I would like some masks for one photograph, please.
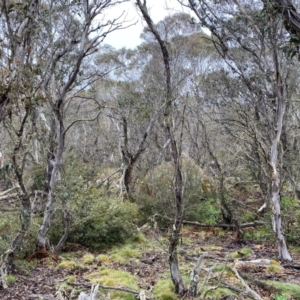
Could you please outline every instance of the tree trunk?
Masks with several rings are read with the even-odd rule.
[[[156,120],[156,116],[153,116],[150,120],[145,132],[144,132],[137,148],[137,150],[133,155],[129,150],[127,125],[127,121],[125,117],[123,117],[122,122],[122,126],[123,132],[122,130],[120,141],[121,139],[121,154],[124,166],[123,172],[121,180],[122,193],[125,189],[126,194],[128,195],[132,192],[131,189],[132,172],[135,165],[137,161],[143,152],[144,150],[144,146],[149,135],[154,125]]]
[[[51,132],[54,137],[51,136],[51,139],[55,140],[53,151],[54,156],[52,157],[51,152],[48,157],[47,168],[47,187],[48,191],[47,197],[47,201],[45,209],[43,221],[38,233],[37,242],[37,247],[40,251],[42,249],[46,250],[48,241],[47,240],[47,235],[51,226],[52,216],[55,201],[54,192],[56,186],[58,173],[62,165],[62,157],[64,148],[65,136],[63,118],[61,113],[57,108],[54,112],[54,122],[51,124],[55,126]]]
[[[280,201],[280,174],[279,155],[278,150],[280,143],[283,125],[283,119],[285,114],[284,95],[284,90],[280,74],[280,71],[278,61],[278,55],[276,50],[276,46],[274,46],[273,53],[273,57],[275,69],[276,91],[277,100],[276,111],[274,121],[274,135],[271,148],[270,155],[270,165],[272,170],[271,181],[271,196],[272,218],[272,224],[276,239],[279,259],[290,261],[292,260],[287,247],[282,226],[281,214]]]
[[[174,175],[175,179],[174,186],[174,197],[176,209],[173,223],[172,232],[169,239],[169,261],[171,278],[175,288],[175,292],[180,295],[184,295],[187,291],[179,271],[178,263],[177,248],[182,225],[184,207],[183,196],[183,183],[181,165],[181,154],[174,135],[174,126],[172,122],[171,115],[173,100],[171,82],[170,59],[169,52],[166,43],[162,39],[159,33],[156,29],[150,16],[146,4],[145,0],[142,5],[141,0],[135,0],[150,30],[159,44],[163,59],[164,64],[166,85],[165,92],[164,127],[164,132],[165,130],[167,140],[170,140],[171,154],[174,165]]]
[[[70,223],[71,221],[69,209],[66,207],[64,214],[64,218],[63,223],[64,221],[64,233],[54,250],[54,251],[57,256],[60,252],[68,237],[70,229]]]
[[[12,157],[12,161],[14,168],[15,175],[19,184],[21,192],[19,197],[21,201],[20,206],[21,209],[20,214],[20,227],[19,231],[8,249],[1,255],[0,260],[1,283],[3,288],[7,288],[6,277],[9,271],[13,270],[14,255],[15,251],[19,248],[29,228],[31,221],[31,207],[30,196],[24,184],[23,179],[23,170],[20,162],[18,159],[23,149],[23,137],[25,129],[25,125],[28,119],[31,110],[27,110],[22,120],[20,128],[17,135],[17,142],[14,148]]]
[[[199,257],[195,266],[190,275],[191,280],[190,285],[189,291],[188,292],[188,296],[193,297],[197,297],[197,292],[198,284],[200,277],[199,279],[199,275],[201,268],[201,264],[203,260],[204,256],[204,254]]]

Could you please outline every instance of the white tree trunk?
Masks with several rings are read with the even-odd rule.
[[[283,121],[285,113],[284,95],[283,97],[284,90],[280,74],[280,70],[278,62],[278,56],[277,51],[275,46],[273,58],[274,62],[275,72],[276,87],[275,87],[277,99],[276,111],[274,121],[274,135],[271,148],[270,155],[270,165],[272,169],[271,184],[271,198],[272,218],[272,222],[273,230],[275,234],[278,251],[279,259],[290,261],[292,260],[287,247],[282,226],[281,214],[280,201],[280,174],[279,155],[278,150],[280,143],[283,125]]]

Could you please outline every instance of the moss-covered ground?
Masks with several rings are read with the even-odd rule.
[[[99,284],[98,299],[109,299],[132,300],[136,299],[139,292],[143,290],[150,299],[165,300],[173,300],[182,299],[188,295],[176,296],[169,271],[168,256],[168,235],[149,230],[144,234],[140,233],[127,243],[97,251],[91,251],[85,248],[76,249],[72,252],[72,246],[68,247],[69,251],[62,253],[56,262],[51,256],[43,260],[33,260],[29,262],[22,259],[16,259],[17,271],[12,275],[8,275],[9,291],[7,295],[0,290],[0,299],[14,299],[15,295],[21,294],[27,299],[35,296],[41,298],[58,293],[67,294],[70,299],[77,299],[80,292],[84,291],[88,293],[92,285]],[[200,255],[204,255],[199,276],[198,290],[199,296],[192,299],[226,299],[223,297],[231,295],[233,299],[251,299],[250,295],[245,292],[245,288],[234,272],[234,268],[254,292],[259,294],[262,299],[300,299],[300,271],[277,261],[275,248],[270,240],[263,244],[258,240],[235,241],[231,231],[223,231],[218,234],[209,230],[201,230],[195,227],[184,227],[182,231],[183,237],[178,249],[178,255],[180,271],[185,284],[188,288],[190,284],[190,274]],[[290,248],[295,260],[294,265],[299,259],[298,248]],[[260,262],[262,258],[266,260]]]

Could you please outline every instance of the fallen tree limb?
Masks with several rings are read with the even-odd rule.
[[[252,299],[258,300],[262,300],[262,298],[253,290],[249,287],[249,286],[244,280],[238,272],[235,267],[231,267],[232,270],[235,274],[238,279],[244,287],[246,289],[246,293],[250,296],[254,298]]]
[[[300,270],[300,264],[285,264],[283,265],[282,266],[282,267],[287,268],[291,268]]]
[[[7,194],[16,189],[19,189],[19,186],[14,186],[16,187],[13,187],[7,190],[3,191],[0,193],[0,197],[1,197]]]
[[[99,284],[99,289],[109,290],[120,291],[130,293],[135,295],[138,296],[142,293],[139,291],[124,287],[118,287],[108,286],[104,286]],[[68,285],[79,287],[83,287],[82,286],[89,288],[92,288],[93,285],[89,284],[81,283],[72,283],[68,282]],[[148,300],[153,300],[155,299],[148,296],[145,296],[145,299]]]
[[[214,228],[235,228],[236,226],[232,224],[218,224],[210,225],[212,224],[201,223],[193,221],[184,221],[181,223],[188,225],[194,225],[199,227]],[[264,226],[265,224],[265,222],[253,221],[255,222],[244,223],[239,226],[240,228],[255,227],[260,226]]]
[[[6,194],[1,194],[0,197],[0,201],[6,200],[16,198],[20,195],[17,193],[12,194],[4,193]]]
[[[183,219],[182,224],[188,225],[192,225],[200,227],[211,228],[236,228],[236,225],[232,224],[227,224],[223,223],[219,224],[213,224],[201,223],[194,221],[190,221],[184,220]],[[255,222],[251,222],[240,224],[239,227],[242,228],[252,227],[263,226],[265,225],[265,222],[257,221],[253,221]],[[160,217],[167,220],[173,221],[173,219],[169,217],[158,214],[155,214],[154,217]]]
[[[253,284],[254,284],[260,288],[261,288],[267,291],[274,292],[274,287],[271,285],[267,283],[260,280],[255,279],[251,276],[248,275],[248,274],[240,272],[243,277],[244,278],[249,281]]]

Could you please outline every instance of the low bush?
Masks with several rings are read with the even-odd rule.
[[[70,242],[80,244],[92,249],[98,249],[110,245],[122,243],[131,237],[136,233],[136,226],[134,225],[134,221],[137,217],[138,213],[138,209],[136,204],[128,202],[124,202],[120,199],[116,198],[109,198],[102,195],[100,190],[96,187],[90,187],[81,194],[77,194],[76,198],[72,200],[72,224],[68,240]]]

